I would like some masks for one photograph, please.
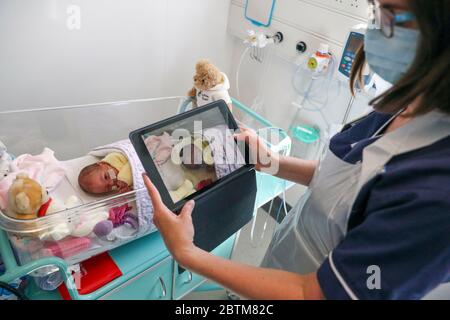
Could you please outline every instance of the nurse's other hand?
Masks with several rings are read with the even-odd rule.
[[[248,146],[251,154],[251,158],[255,165],[255,169],[259,171],[267,172],[271,174],[276,174],[278,170],[279,164],[279,154],[271,151],[263,140],[254,130],[240,127],[241,132],[234,135],[235,139],[238,141],[244,141]]]
[[[153,222],[161,234],[168,249],[172,255],[181,265],[185,265],[186,261],[191,258],[196,247],[193,242],[194,236],[194,229],[191,215],[195,205],[194,201],[192,200],[186,203],[179,215],[177,215],[167,208],[162,201],[159,191],[150,180],[146,174],[143,174],[143,178],[153,205],[154,210],[153,217]]]

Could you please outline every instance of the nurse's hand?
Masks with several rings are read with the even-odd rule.
[[[251,154],[251,158],[255,165],[255,169],[259,171],[266,172],[271,174],[275,174],[278,172],[280,155],[269,148],[263,140],[254,130],[240,127],[241,132],[236,134],[234,136],[237,141],[244,141],[248,146]]]
[[[164,204],[158,191],[146,174],[143,174],[143,178],[153,205],[154,210],[153,217],[153,222],[161,234],[168,249],[174,258],[183,266],[187,260],[192,257],[196,248],[193,242],[194,236],[194,229],[191,215],[195,205],[194,201],[192,200],[186,203],[179,215],[177,215],[168,209]]]

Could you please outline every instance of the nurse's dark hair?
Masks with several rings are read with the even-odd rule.
[[[406,107],[419,97],[419,104],[412,115],[419,115],[435,109],[450,114],[450,0],[409,0],[409,9],[416,17],[418,26],[421,36],[416,57],[411,67],[404,76],[387,91],[374,99],[370,103],[377,111],[385,113],[394,113]],[[358,51],[350,79],[351,90],[355,95],[356,84],[362,82],[362,72],[366,61],[363,46]]]

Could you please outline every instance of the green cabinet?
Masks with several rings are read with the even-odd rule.
[[[198,275],[187,270],[181,273],[179,271],[178,265],[175,261],[173,272],[173,299],[180,299],[185,295],[192,291],[207,280],[199,275]],[[231,256],[235,241],[237,235],[233,235],[223,243],[211,252],[217,256],[223,257],[229,259]]]
[[[173,276],[172,272],[174,263],[173,259],[169,257],[152,267],[148,269],[114,289],[99,299],[114,300],[168,300],[172,298],[172,280]]]

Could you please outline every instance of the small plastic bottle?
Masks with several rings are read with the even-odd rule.
[[[41,289],[45,291],[52,291],[58,288],[63,282],[64,281],[62,276],[60,272],[58,271],[45,276],[35,277],[34,278],[36,285]]]
[[[306,160],[312,160],[316,159],[317,154],[320,143],[320,134],[319,130],[313,127],[304,124],[300,124],[295,127],[291,129],[292,141],[292,150],[291,152],[292,156],[300,158]]]

